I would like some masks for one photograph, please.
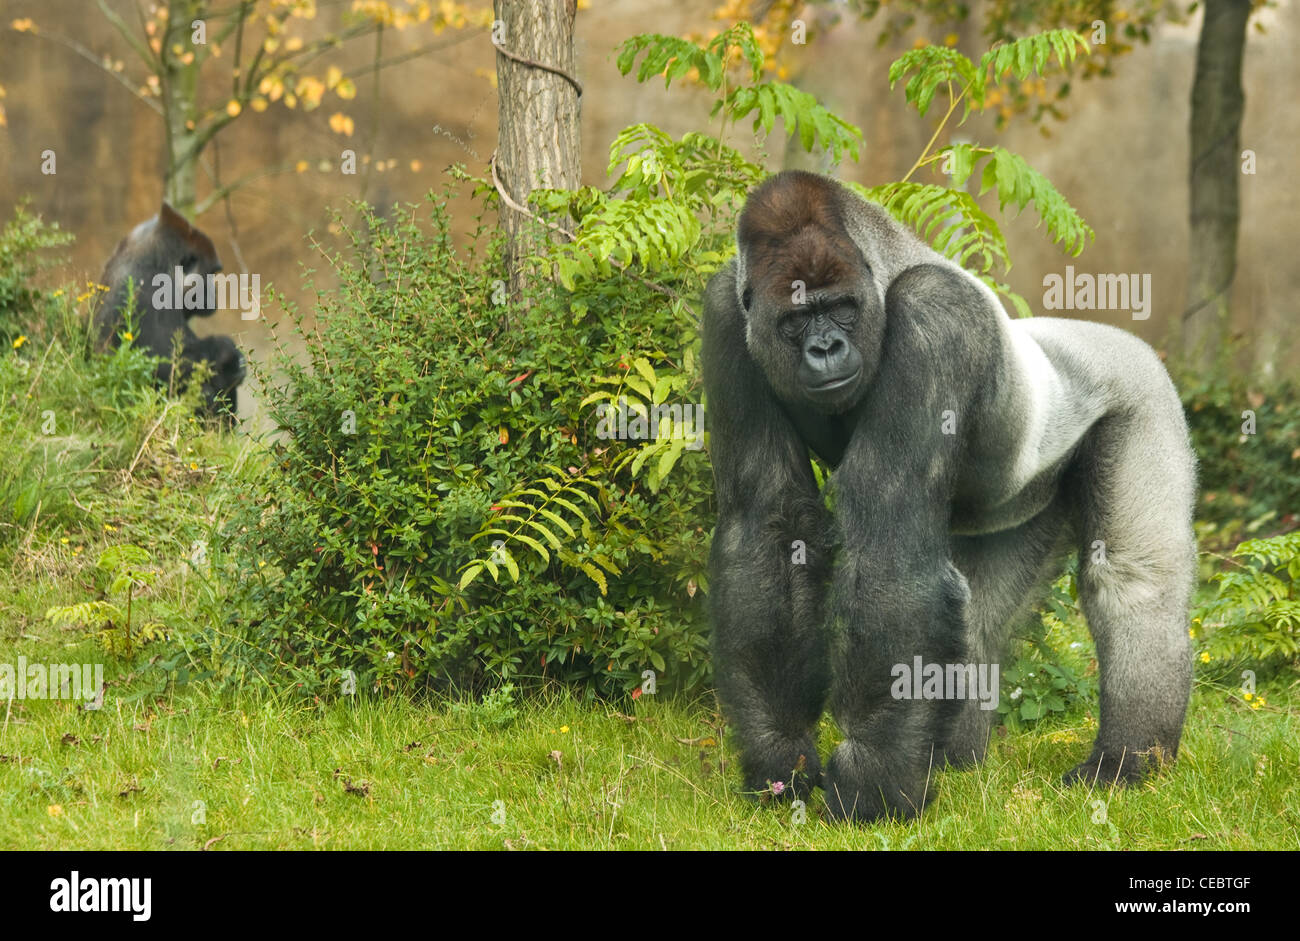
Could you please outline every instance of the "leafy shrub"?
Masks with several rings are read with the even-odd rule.
[[[39,322],[38,314],[43,314],[47,294],[34,286],[33,282],[41,270],[54,263],[57,259],[40,257],[42,251],[63,246],[74,240],[70,233],[61,232],[57,224],[46,224],[40,217],[31,215],[24,204],[19,204],[0,234],[0,338],[8,345]]]
[[[1098,691],[1095,666],[1091,661],[1091,646],[1069,638],[1082,635],[1083,620],[1077,601],[1076,563],[1071,561],[1066,570],[1053,584],[1050,595],[1035,617],[1029,620],[1026,632],[1019,636],[1015,651],[1000,676],[1000,701],[997,710],[1008,728],[1018,730],[1050,716],[1063,714],[1074,708],[1095,702]]]
[[[166,636],[165,627],[156,621],[146,621],[141,625],[138,612],[133,611],[136,591],[148,587],[157,581],[159,574],[148,551],[132,544],[118,544],[106,548],[97,560],[95,572],[103,598],[47,609],[46,619],[55,622],[68,623],[95,630],[98,639],[107,653],[131,657],[137,644],[141,646]],[[121,603],[105,599],[122,598]],[[133,614],[137,622],[133,633]]]
[[[511,725],[518,716],[519,712],[514,698],[515,688],[512,683],[507,683],[487,693],[478,702],[453,702],[450,706],[451,715],[459,717],[478,727],[493,730],[503,729]]]
[[[1178,380],[1195,452],[1198,457],[1202,502],[1198,515],[1212,522],[1225,538],[1236,535],[1244,519],[1255,524],[1247,533],[1284,512],[1300,512],[1300,384],[1292,379],[1265,381],[1252,374],[1235,374],[1222,366],[1202,374],[1181,375]],[[1253,434],[1250,429],[1248,411],[1253,415]]]
[[[363,227],[345,230],[350,249],[326,256],[341,286],[322,295],[313,330],[289,311],[308,362],[282,357],[265,379],[267,408],[282,433],[260,493],[236,493],[226,561],[255,620],[242,625],[243,655],[286,668],[305,691],[324,691],[341,670],[355,669],[368,689],[434,684],[474,689],[490,681],[534,685],[549,679],[582,685],[590,695],[622,693],[655,669],[663,688],[691,688],[707,677],[702,600],[695,592],[705,566],[711,484],[706,463],[692,454],[657,492],[618,472],[625,460],[595,435],[594,414],[581,403],[601,375],[614,374],[657,336],[695,342],[687,309],[636,283],[606,284],[577,300],[547,285],[537,290],[527,308],[505,304],[493,245],[483,257],[453,249],[445,200],[431,199],[427,229],[411,207],[397,207],[386,221],[366,212]],[[482,554],[480,578],[467,577],[468,565]],[[659,363],[679,353],[653,349]]]
[[[1197,660],[1211,671],[1234,669],[1247,661],[1274,663],[1300,660],[1300,531],[1280,536],[1245,541],[1236,547],[1226,567],[1211,578],[1218,587],[1218,596],[1197,611],[1192,634],[1200,643]]]

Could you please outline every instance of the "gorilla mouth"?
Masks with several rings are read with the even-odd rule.
[[[823,393],[837,391],[856,382],[862,371],[860,367],[852,373],[848,375],[830,379],[818,384],[809,386],[808,391],[815,393]]]

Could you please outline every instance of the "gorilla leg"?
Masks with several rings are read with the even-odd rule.
[[[1102,419],[1090,434],[1076,462],[1073,485],[1078,495],[1080,546],[1080,600],[1096,645],[1100,676],[1100,730],[1090,757],[1066,775],[1066,784],[1082,781],[1103,783],[1136,781],[1152,766],[1176,756],[1190,690],[1192,666],[1188,632],[1190,596],[1194,583],[1197,550],[1191,522],[1195,472],[1180,405],[1166,379],[1162,387],[1147,388],[1134,409]]]
[[[978,536],[955,536],[952,547],[954,563],[967,580],[972,597],[967,609],[966,662],[978,664],[1004,664],[1011,634],[1019,618],[1037,598],[1034,590],[1040,587],[1065,543],[1063,535],[1067,520],[1062,505],[1053,504],[1029,521],[1009,531]],[[944,759],[948,765],[959,767],[982,761],[997,714],[996,709],[986,709],[977,697],[963,700],[945,744]]]

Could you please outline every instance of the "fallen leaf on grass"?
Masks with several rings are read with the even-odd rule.
[[[351,778],[343,775],[340,769],[335,768],[334,775],[336,779],[341,779],[345,793],[354,794],[360,796],[368,796],[370,791],[370,786],[369,782],[363,780],[354,784]]]
[[[706,736],[692,739],[680,738],[674,738],[679,743],[685,745],[702,745],[710,747],[716,745],[716,739],[712,736]]]

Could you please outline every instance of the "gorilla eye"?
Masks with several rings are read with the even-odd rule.
[[[197,257],[192,254],[186,254],[180,261],[180,266],[187,271],[192,268],[197,264]]]
[[[779,323],[778,329],[786,339],[798,345],[809,324],[811,318],[807,313],[797,312],[784,316]]]

